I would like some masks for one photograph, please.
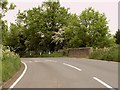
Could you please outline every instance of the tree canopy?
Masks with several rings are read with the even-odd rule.
[[[49,0],[45,2],[43,2],[42,6],[34,7],[28,10],[22,11],[24,12],[19,11],[17,15],[17,18],[15,24],[11,23],[10,28],[10,30],[7,34],[4,41],[4,45],[9,46],[11,50],[12,50],[22,55],[26,53],[40,54],[41,53],[52,52],[57,51],[64,48],[70,48],[89,47],[98,47],[98,48],[111,46],[114,41],[109,33],[109,31],[108,22],[106,17],[105,14],[101,13],[100,12],[95,10],[91,7],[84,10],[82,12],[80,15],[69,13],[69,9],[61,6],[59,1],[57,0],[55,1]]]
[[[6,20],[3,20],[3,16],[4,17],[6,12],[9,10],[12,10],[17,6],[13,3],[11,3],[9,7],[8,5],[8,1],[6,0],[1,0],[0,3],[0,44],[1,44],[3,40],[3,44],[5,41],[5,37],[6,39],[8,29],[7,22]]]
[[[115,36],[116,40],[116,43],[119,44],[120,44],[120,29],[118,29],[118,32],[117,30]]]

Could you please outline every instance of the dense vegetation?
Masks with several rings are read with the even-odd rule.
[[[120,42],[120,30],[119,28],[117,32],[116,30],[116,33],[114,37],[115,37],[116,41],[116,44],[118,44],[113,47],[105,48],[99,49],[95,49],[92,54],[91,54],[89,58],[94,59],[102,60],[115,61],[119,61],[120,63],[120,44],[119,46]]]
[[[115,40],[111,35],[109,32],[108,22],[106,16],[98,11],[97,11],[91,7],[84,10],[82,12],[80,15],[69,13],[69,9],[61,6],[59,1],[58,0],[54,1],[50,0],[50,1],[45,2],[40,6],[31,8],[31,9],[23,11],[24,12],[19,11],[17,15],[16,23],[11,23],[9,31],[5,30],[4,33],[3,39],[3,43],[5,46],[9,46],[11,51],[13,51],[17,53],[21,56],[23,56],[27,54],[32,55],[36,55],[43,54],[51,52],[51,53],[57,51],[61,49],[68,48],[90,47],[99,48],[109,47],[114,45]]]
[[[106,16],[98,11],[97,11],[91,7],[84,10],[82,12],[80,15],[69,13],[69,9],[64,7],[60,7],[60,2],[57,0],[55,2],[51,1],[45,2],[40,6],[29,9],[22,12],[20,11],[18,12],[17,17],[15,24],[11,23],[10,28],[10,30],[8,30],[7,21],[3,21],[2,19],[1,20],[2,26],[2,34],[3,44],[10,47],[10,50],[15,52],[22,56],[29,55],[33,55],[31,56],[45,54],[49,52],[53,52],[57,51],[61,49],[68,48],[90,47],[97,48],[101,48],[113,46],[115,45],[115,39],[116,37],[116,43],[119,44],[119,30],[116,34],[115,38],[109,33],[108,21],[107,20]],[[1,19],[7,10],[6,9],[7,2],[5,2],[3,6],[3,12],[1,15]],[[10,5],[11,9],[12,9],[16,6],[13,4]]]
[[[5,41],[6,32],[8,31],[8,27],[6,22],[8,21],[4,20],[3,21],[3,17],[4,17],[6,12],[9,10],[11,10],[15,8],[15,5],[12,3],[11,2],[9,9],[8,6],[7,8],[8,4],[7,0],[1,0],[0,3],[0,83],[1,85],[3,81],[4,82],[12,77],[20,68],[21,64],[19,56],[13,52],[11,52],[9,48],[8,49],[8,45],[7,47],[2,45],[2,40]]]
[[[1,62],[2,58],[2,47],[1,46],[3,45],[0,45],[0,86],[2,83],[2,60]]]
[[[119,28],[117,32],[116,30],[116,33],[114,37],[116,38],[116,43],[119,44],[120,44],[120,30]]]
[[[103,60],[114,61],[120,61],[119,54],[120,50],[119,52],[120,48],[119,46],[114,46],[116,47],[106,48],[102,49],[98,49],[94,50],[92,54],[90,56],[91,59]]]
[[[3,82],[11,78],[20,68],[21,64],[19,56],[13,52],[12,52],[8,49],[5,48],[7,47],[3,47],[2,52],[2,80]]]

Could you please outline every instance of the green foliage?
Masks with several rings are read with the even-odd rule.
[[[11,51],[13,51],[17,53],[20,53],[24,51],[25,49],[25,43],[24,45],[25,40],[24,42],[25,38],[23,35],[22,31],[20,31],[19,26],[18,28],[15,24],[11,23],[10,27],[10,31],[7,31],[6,34],[5,39],[3,43],[5,46],[9,46]]]
[[[3,20],[3,18],[5,15],[5,14],[8,10],[12,10],[16,7],[15,4],[11,3],[9,7],[8,5],[8,1],[6,0],[0,0],[0,84],[5,81],[11,78],[20,67],[20,63],[21,65],[20,61],[19,56],[12,52],[11,53],[9,49],[6,49],[6,47],[3,47],[1,43],[3,42],[3,44],[9,43],[8,42],[8,36],[9,36],[8,32],[8,28],[7,21],[5,20]],[[10,42],[13,43],[13,42],[14,41]],[[15,36],[14,38],[16,38]],[[2,82],[1,80],[2,78]]]
[[[2,83],[2,63],[0,59],[0,86]]]
[[[75,14],[70,14],[69,17],[68,25],[69,26],[65,27],[65,47],[68,48],[72,48],[77,47],[75,48],[83,46],[82,44],[83,44],[81,39],[81,35],[80,32],[84,32],[80,30],[80,26],[78,16]]]
[[[5,43],[7,35],[8,28],[7,23],[7,21],[3,21],[1,18],[0,23],[2,24],[0,24],[2,27],[0,29],[0,33],[1,31],[0,36],[0,41],[1,39],[0,44],[2,44],[2,42]]]
[[[12,77],[20,68],[21,64],[19,56],[13,52],[9,52],[11,51],[8,49],[5,48],[7,47],[3,47],[2,52],[3,57],[2,58],[2,78],[3,82],[4,82]]]
[[[108,28],[108,22],[106,17],[105,14],[99,13],[101,12],[96,11],[92,8],[90,8],[83,10],[81,14],[79,15],[69,13],[69,9],[65,9],[67,8],[61,6],[59,1],[58,0],[52,1],[54,0],[49,0],[45,2],[43,2],[42,6],[34,7],[31,9],[23,11],[24,12],[19,11],[17,15],[16,23],[14,24],[11,23],[10,30],[11,31],[6,31],[8,30],[4,29],[4,45],[10,47],[10,50],[14,51],[20,55],[21,57],[25,54],[30,54],[31,52],[37,55],[41,52],[41,53],[45,53],[57,51],[61,49],[68,48],[90,47],[96,47],[100,48],[113,46],[115,41],[113,37],[109,34]]]
[[[88,9],[83,10],[81,14],[79,16],[73,15],[71,15],[70,20],[71,23],[70,24],[67,28],[66,33],[66,38],[70,38],[68,40],[68,42],[70,46],[68,47],[100,47],[98,48],[103,47],[107,47],[111,46],[114,42],[113,38],[110,37],[113,37],[109,34],[108,27],[109,29],[108,24],[108,22],[106,17],[105,14],[99,13],[101,12],[96,11],[92,8],[88,8]]]
[[[8,8],[8,0],[0,0],[0,10],[1,8],[0,13],[0,19],[5,16],[5,14],[8,10],[12,10],[17,6],[13,3],[12,2]]]
[[[115,35],[117,45],[118,44],[120,44],[120,30],[119,28]]]
[[[4,44],[6,39],[8,29],[7,22],[6,20],[3,20],[3,16],[4,17],[6,12],[10,10],[12,10],[17,6],[13,3],[11,3],[9,7],[8,5],[8,1],[6,0],[0,0],[0,44],[2,44],[2,40]]]
[[[116,47],[107,48],[94,50],[92,54],[91,54],[89,58],[94,59],[102,60],[115,61],[120,61],[119,56],[118,54],[120,53],[118,53],[120,49],[119,46],[114,46]]]
[[[47,52],[52,51],[50,52],[56,51],[62,48],[63,48],[64,40],[64,28],[67,24],[68,16],[69,16],[68,11],[68,9],[64,9],[66,8],[60,6],[60,2],[58,1],[47,1],[49,2],[44,2],[40,8],[40,6],[32,8],[33,9],[27,10],[26,10],[22,12],[19,11],[17,15],[16,24],[11,24],[10,28],[10,32],[6,32],[8,33],[6,39],[5,45],[7,46],[8,45],[12,51],[16,51],[15,52],[20,54],[21,55],[27,53],[33,52],[37,54],[38,54],[41,52]]]

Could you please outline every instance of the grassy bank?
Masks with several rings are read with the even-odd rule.
[[[106,48],[102,49],[97,49],[93,51],[93,54],[92,52],[89,58],[92,59],[104,60],[111,61],[120,61],[119,54],[120,47],[119,46],[115,46],[115,47]]]
[[[2,45],[0,43],[0,86],[2,83]]]
[[[2,81],[4,82],[11,78],[20,68],[21,64],[19,56],[13,52],[12,52],[8,49],[7,49],[4,47],[3,46],[2,53]]]

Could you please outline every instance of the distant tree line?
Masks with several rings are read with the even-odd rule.
[[[3,43],[5,46],[9,46],[11,50],[22,55],[26,54],[27,53],[32,53],[30,52],[37,54],[57,51],[61,49],[68,48],[90,47],[98,48],[109,47],[114,45],[115,43],[115,39],[109,32],[108,22],[106,17],[105,14],[101,13],[100,12],[95,10],[91,7],[84,10],[82,12],[80,15],[73,14],[69,12],[69,9],[61,6],[59,1],[58,0],[54,1],[48,0],[47,2],[43,2],[42,6],[35,7],[31,9],[23,11],[24,12],[19,11],[17,15],[17,18],[15,24],[11,23],[10,26],[10,30],[6,29],[9,27],[7,25],[4,21],[2,30],[3,36],[2,34]],[[116,33],[116,38],[118,37]],[[119,41],[120,40],[116,41],[118,43]]]
[[[117,30],[115,36],[116,40],[116,43],[119,44],[120,44],[120,29],[118,29],[118,32]]]

